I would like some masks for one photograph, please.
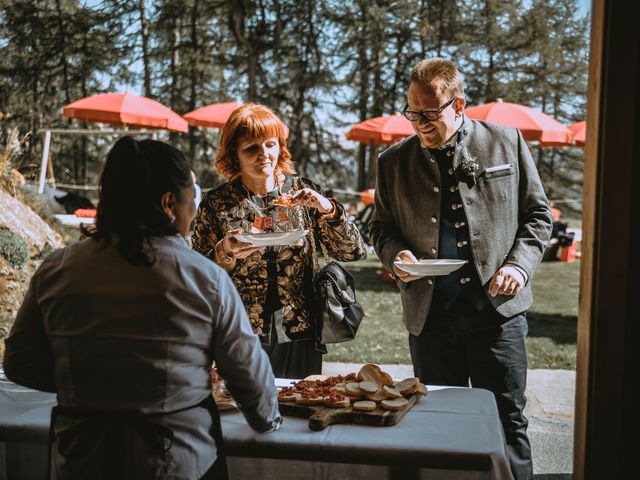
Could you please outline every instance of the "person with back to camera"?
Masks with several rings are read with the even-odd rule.
[[[185,238],[195,214],[194,185],[187,161],[182,153],[164,142],[123,137],[110,149],[101,179],[95,228],[84,231],[88,238],[51,254],[36,271],[6,343],[3,367],[8,378],[27,387],[57,393],[58,406],[52,412],[51,475],[55,479],[209,479],[226,478],[218,411],[212,399],[210,373],[213,361],[250,426],[261,433],[277,429],[281,423],[273,374],[257,337],[253,334],[237,291],[225,271],[189,248]]]
[[[229,180],[204,194],[196,220],[192,242],[194,248],[225,268],[229,273],[243,300],[254,332],[261,337],[263,347],[269,355],[275,375],[282,378],[303,378],[311,374],[321,374],[322,354],[314,339],[316,331],[312,310],[313,286],[312,242],[321,242],[332,257],[340,261],[358,260],[366,255],[365,245],[356,226],[347,220],[343,207],[331,197],[325,197],[317,184],[295,174],[291,156],[286,146],[284,123],[264,105],[248,103],[233,111],[222,131],[215,163],[218,172]],[[311,230],[301,243],[284,246],[254,247],[235,238],[236,234],[253,231],[291,230],[296,228],[305,228]]]
[[[426,384],[482,387],[494,393],[505,434],[512,472],[518,480],[531,479],[533,475],[530,444],[526,431],[528,422],[524,416],[527,363],[525,340],[527,329],[526,311],[532,304],[531,278],[540,262],[551,232],[552,215],[543,187],[527,146],[519,130],[468,119],[464,114],[465,100],[461,76],[453,62],[436,58],[419,62],[412,70],[404,115],[411,121],[416,134],[392,146],[380,155],[373,216],[370,223],[370,238],[385,267],[394,274],[400,291],[414,372]],[[421,277],[404,272],[396,263],[417,263],[417,258],[467,260],[463,267],[447,276]]]

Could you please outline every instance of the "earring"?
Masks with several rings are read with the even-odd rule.
[[[176,217],[174,215],[170,215],[169,218],[170,222],[173,223],[175,222]]]

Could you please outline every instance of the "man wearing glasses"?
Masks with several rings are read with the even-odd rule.
[[[512,472],[516,480],[533,479],[530,444],[526,433],[527,421],[524,415],[527,366],[525,339],[527,332],[526,312],[532,302],[531,280],[551,235],[552,214],[536,169],[527,146],[518,130],[469,119],[464,116],[465,101],[461,75],[453,63],[444,59],[430,59],[418,63],[412,70],[404,115],[412,124],[415,134],[389,148],[380,155],[373,216],[370,225],[370,237],[383,264],[393,275],[400,290],[414,372],[426,384],[468,386],[488,389],[494,393],[505,433]],[[462,267],[447,275],[418,275],[407,273],[397,264],[415,264],[419,259],[454,259],[467,261]]]

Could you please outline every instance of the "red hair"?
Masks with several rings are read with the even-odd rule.
[[[236,150],[241,139],[249,138],[276,137],[279,143],[280,151],[276,166],[276,175],[284,173],[296,173],[291,159],[291,155],[286,145],[285,125],[273,111],[263,105],[252,103],[247,103],[233,111],[222,129],[219,148],[214,163],[219,174],[230,180],[237,178],[240,174],[239,163],[237,159]]]

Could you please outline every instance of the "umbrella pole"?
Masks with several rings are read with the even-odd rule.
[[[357,183],[358,191],[364,190],[365,178],[366,157],[367,151],[367,147],[365,144],[361,143],[358,150],[358,164]]]
[[[43,195],[48,163],[50,146],[51,134],[51,130],[45,130],[44,135],[43,149],[40,169],[39,180],[38,193]]]
[[[538,171],[543,162],[543,153],[541,144],[539,143],[537,147],[538,151],[538,160],[537,165]]]

